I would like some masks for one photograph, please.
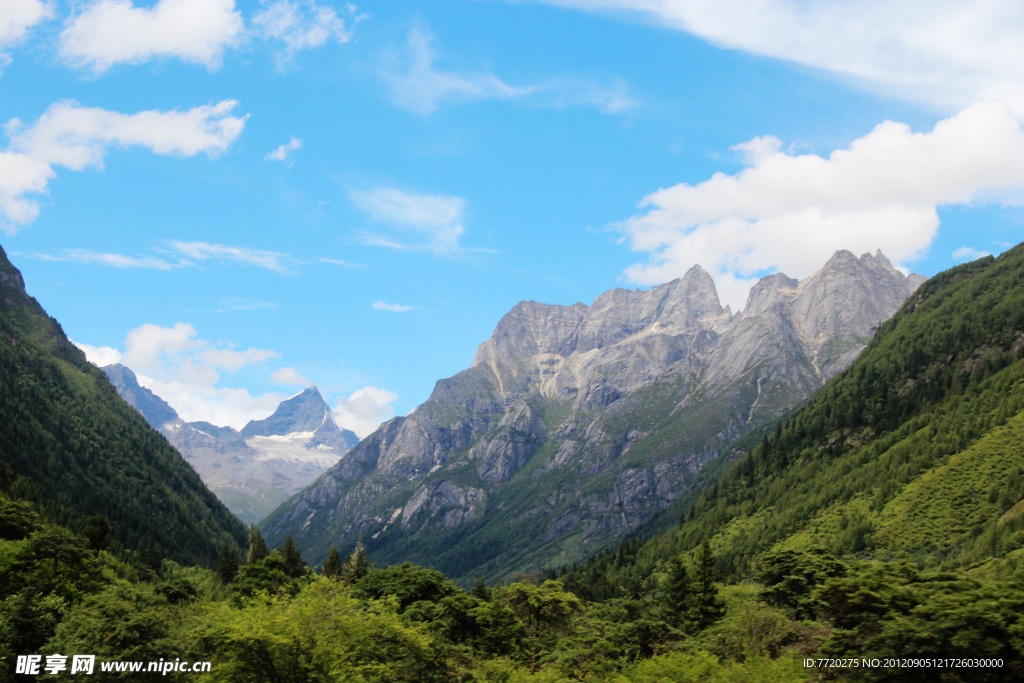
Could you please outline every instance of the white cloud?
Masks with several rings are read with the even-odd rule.
[[[342,266],[348,268],[366,268],[367,266],[361,264],[357,264],[341,260],[323,257],[322,257],[317,260],[325,263]]]
[[[651,194],[640,204],[650,210],[618,225],[634,250],[651,253],[650,261],[630,267],[625,274],[637,283],[656,284],[678,277],[697,262],[713,274],[724,302],[740,308],[755,274],[775,268],[795,277],[810,275],[837,249],[849,249],[858,253],[881,248],[895,262],[911,262],[928,248],[939,226],[936,206],[998,200],[1019,203],[1024,182],[1024,132],[1005,104],[991,102],[974,105],[938,123],[930,133],[912,133],[907,125],[888,121],[826,158],[812,154],[794,155],[781,151],[781,141],[771,137],[759,137],[735,147],[744,156],[746,168],[735,175],[716,174],[698,185],[680,184]]]
[[[419,234],[426,241],[408,244],[395,241],[379,235],[366,235],[364,241],[371,245],[402,249],[428,249],[440,254],[449,254],[459,249],[458,241],[464,230],[462,224],[466,203],[465,199],[455,196],[421,194],[408,192],[394,188],[380,188],[370,191],[349,193],[353,203],[376,220],[389,223]]]
[[[25,36],[29,29],[52,16],[52,11],[49,3],[41,0],[4,0],[0,5],[0,50],[4,49],[21,41]],[[0,52],[0,68],[9,61],[9,56]]]
[[[60,37],[60,54],[70,64],[91,69],[99,75],[117,63],[139,64],[158,57],[174,57],[189,62],[202,64],[212,71],[220,67],[225,49],[237,45],[243,38],[244,24],[241,14],[235,8],[234,0],[161,0],[149,8],[136,8],[130,0],[99,0],[86,6],[82,12],[72,18]]]
[[[265,156],[265,160],[285,162],[289,168],[294,165],[294,160],[288,158],[291,152],[302,148],[302,144],[300,139],[293,136],[289,142],[280,146]]]
[[[284,367],[275,371],[270,374],[270,380],[283,385],[294,385],[311,386],[313,383],[301,375],[292,367]]]
[[[406,312],[414,309],[416,307],[396,304],[390,304],[379,301],[372,304],[372,309],[377,310],[384,310],[399,313]]]
[[[966,246],[962,246],[952,252],[952,257],[959,261],[972,261],[986,256],[990,256],[991,252],[978,250]]]
[[[333,412],[333,416],[339,427],[353,431],[358,437],[363,438],[369,435],[383,422],[394,416],[394,408],[393,404],[399,396],[386,390],[371,386],[367,386],[352,393],[347,399],[342,397],[337,400],[337,404]]]
[[[837,74],[896,97],[956,108],[981,100],[1002,99],[1008,103],[1019,118],[1024,115],[1024,4],[1016,0],[983,0],[975,3],[958,0],[881,0],[796,2],[792,0],[540,0],[549,4],[588,10],[633,13],[670,28],[689,32],[720,46],[786,60]]]
[[[54,262],[67,262],[105,266],[124,269],[134,269],[139,268],[163,270],[169,270],[181,264],[173,264],[159,258],[147,255],[129,256],[113,253],[105,253],[84,249],[65,249],[60,255],[54,255],[41,253],[31,254],[30,256],[37,259]]]
[[[84,344],[77,344],[93,363],[121,362],[135,372],[141,385],[149,389],[169,403],[185,421],[205,420],[217,424],[241,428],[251,419],[263,419],[287,396],[276,392],[252,397],[246,389],[215,386],[220,382],[222,372],[234,372],[245,366],[280,357],[277,351],[251,348],[239,351],[229,344],[200,339],[193,325],[178,323],[171,327],[146,324],[130,331],[126,337],[124,353],[109,347],[94,348]]]
[[[431,45],[434,38],[425,26],[415,26],[409,31],[405,56],[392,55],[382,75],[391,87],[391,98],[397,105],[415,113],[428,114],[447,103],[488,99],[519,100],[534,106],[561,108],[574,105],[592,106],[607,113],[618,113],[636,106],[623,80],[614,81],[610,86],[564,78],[523,86],[510,85],[489,71],[459,73],[440,70],[434,64],[437,56]]]
[[[269,309],[277,309],[279,306],[275,303],[258,300],[229,297],[221,301],[221,309],[217,312]]]
[[[340,44],[350,41],[353,33],[347,28],[344,19],[340,18],[334,8],[323,5],[317,5],[315,1],[295,2],[288,0],[276,0],[254,16],[252,21],[255,35],[283,43],[283,48],[275,52],[275,58],[279,70],[283,70],[298,51],[319,47],[332,40]],[[354,24],[369,16],[365,14],[356,14],[356,6],[349,4],[347,8]]]
[[[101,368],[111,364],[120,363],[122,358],[121,354],[117,349],[110,347],[97,347],[72,341],[72,343],[84,353],[88,361]]]
[[[192,242],[173,241],[168,243],[170,247],[188,258],[200,261],[215,259],[223,263],[235,263],[265,268],[286,275],[298,275],[294,268],[302,262],[287,254],[276,252],[226,245]]]
[[[230,116],[238,102],[231,100],[184,111],[145,111],[130,115],[94,108],[82,107],[74,101],[64,101],[52,104],[34,125],[27,127],[16,118],[3,125],[10,140],[8,148],[0,152],[0,225],[9,232],[34,220],[39,212],[38,202],[25,195],[46,193],[49,180],[55,176],[54,166],[61,166],[78,171],[90,166],[102,169],[105,154],[111,146],[143,146],[158,154],[189,157],[204,152],[213,158],[223,152],[241,134],[248,116]]]

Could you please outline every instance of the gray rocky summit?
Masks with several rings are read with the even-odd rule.
[[[696,265],[681,278],[646,291],[617,289],[602,294],[590,305],[561,306],[522,301],[499,321],[491,338],[482,343],[470,368],[438,383],[429,399],[409,415],[391,419],[262,524],[273,543],[291,533],[314,561],[324,558],[331,546],[346,547],[362,534],[379,562],[413,560],[463,577],[572,563],[653,518],[693,486],[697,473],[713,459],[728,455],[730,444],[795,407],[853,361],[881,322],[891,317],[925,278],[900,274],[880,252],[859,257],[840,250],[819,271],[800,282],[778,273],[761,279],[751,290],[745,309],[735,314],[720,304],[712,278]]]

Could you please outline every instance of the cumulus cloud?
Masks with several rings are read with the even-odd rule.
[[[303,147],[300,139],[293,136],[289,142],[280,146],[266,155],[265,160],[285,162],[289,168],[294,165],[294,161],[290,157],[290,153]]]
[[[418,114],[430,114],[443,104],[487,99],[518,100],[534,106],[560,108],[576,105],[592,106],[607,113],[618,113],[636,106],[624,82],[618,79],[609,85],[564,78],[522,86],[511,85],[489,71],[464,72],[444,71],[435,66],[437,55],[431,45],[434,37],[424,25],[416,25],[409,32],[404,55],[392,55],[382,74],[390,86],[391,100],[401,107]]]
[[[221,67],[225,51],[256,41],[277,46],[273,54],[279,70],[285,68],[297,52],[322,46],[330,41],[345,43],[352,38],[351,27],[370,16],[348,3],[342,13],[348,16],[349,25],[332,6],[318,4],[313,0],[261,0],[263,8],[252,17],[251,25],[248,30],[234,0],[160,0],[151,7],[136,7],[132,0],[94,0],[72,17],[60,35],[60,55],[69,65],[90,69],[98,76],[117,64],[140,64],[156,58],[174,58],[204,66],[212,72]],[[4,0],[24,4],[42,4],[35,0]]]
[[[279,70],[283,70],[299,51],[319,47],[332,40],[340,44],[350,41],[353,35],[335,9],[325,5],[319,5],[313,0],[294,2],[290,0],[278,0],[268,5],[253,17],[253,32],[258,36],[281,43],[282,47],[274,55]],[[357,14],[356,6],[349,4],[347,9],[353,24],[369,17],[365,14]]]
[[[633,250],[651,253],[649,261],[627,269],[626,276],[640,284],[662,283],[680,275],[697,262],[713,275],[724,302],[740,308],[756,273],[777,269],[797,278],[811,274],[838,248],[850,249],[858,253],[880,248],[896,262],[906,263],[924,254],[940,226],[936,206],[998,200],[1019,204],[1024,183],[1024,133],[1006,104],[991,102],[974,105],[940,122],[929,133],[913,133],[907,125],[888,121],[826,158],[813,154],[795,155],[782,151],[782,142],[772,137],[759,137],[737,146],[746,167],[734,176],[718,173],[695,186],[684,183],[650,194],[640,204],[649,211],[618,224]]]
[[[674,29],[689,32],[720,46],[786,60],[837,74],[896,97],[958,108],[980,100],[1001,99],[1009,103],[1018,118],[1024,115],[1024,4],[1013,0],[966,2],[955,0],[884,0],[795,2],[791,0],[540,0],[550,4],[587,10],[633,13]]]
[[[384,310],[399,313],[412,310],[416,307],[396,304],[390,304],[379,301],[372,304],[372,308],[375,310]]]
[[[420,236],[420,242],[403,243],[381,235],[372,234],[364,236],[364,241],[372,245],[398,249],[428,249],[439,254],[449,254],[459,249],[458,241],[464,230],[462,223],[466,204],[466,199],[455,196],[412,193],[395,188],[380,188],[370,191],[351,192],[350,197],[354,204],[367,213],[375,220],[391,224]]]
[[[106,346],[96,347],[90,345],[72,341],[72,343],[84,353],[88,361],[101,368],[112,364],[121,363],[122,355],[116,348]]]
[[[294,268],[302,262],[287,254],[277,252],[225,245],[200,242],[191,242],[173,241],[168,243],[169,247],[175,250],[187,258],[202,261],[213,259],[223,263],[230,263],[261,267],[281,274],[293,276],[299,274]]]
[[[270,374],[270,380],[277,383],[285,385],[294,385],[311,386],[313,383],[301,375],[292,367],[284,367],[275,371]]]
[[[49,3],[38,0],[5,0],[0,5],[0,51],[17,43],[24,38],[29,29],[52,16],[52,11]],[[0,52],[0,70],[9,61],[10,55]]]
[[[147,323],[132,330],[126,335],[124,352],[110,347],[95,347],[77,343],[89,360],[99,365],[121,362],[135,372],[141,385],[149,389],[169,403],[185,421],[205,420],[218,425],[228,425],[239,429],[252,419],[266,418],[286,396],[275,392],[252,397],[246,389],[217,386],[223,373],[235,372],[245,366],[258,364],[281,356],[277,351],[253,348],[238,350],[232,344],[201,339],[192,324],[178,323],[169,328]]]
[[[965,262],[975,260],[986,256],[990,256],[991,252],[978,250],[967,246],[963,246],[953,251],[951,256],[956,260]]]
[[[117,63],[139,64],[158,57],[171,57],[203,65],[212,71],[220,67],[225,49],[235,46],[243,39],[244,25],[241,13],[236,10],[234,0],[161,0],[149,8],[138,8],[129,0],[100,0],[86,6],[82,12],[73,17],[60,36],[60,54],[69,64],[90,69],[99,75]]]
[[[342,397],[337,400],[337,404],[333,411],[333,416],[339,427],[353,431],[359,438],[364,438],[369,435],[383,422],[394,416],[394,408],[393,404],[399,396],[386,390],[371,386],[367,386],[352,393],[348,398]]]
[[[97,108],[82,107],[75,101],[62,101],[50,106],[34,125],[26,127],[19,119],[12,119],[2,126],[11,142],[6,150],[0,151],[0,225],[9,233],[35,219],[39,211],[38,202],[25,195],[46,193],[49,181],[55,176],[54,166],[61,166],[77,171],[91,166],[102,169],[104,157],[111,146],[143,146],[158,154],[189,157],[204,152],[213,158],[222,153],[241,134],[248,116],[238,117],[230,115],[238,102],[229,100],[217,104],[196,107],[186,111],[145,111],[129,115]]]

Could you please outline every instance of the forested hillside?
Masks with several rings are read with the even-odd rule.
[[[659,563],[676,553],[693,550],[705,539],[713,539],[723,576],[740,579],[757,574],[757,557],[765,551],[824,547],[839,556],[885,560],[910,559],[920,567],[1009,576],[1024,556],[1024,313],[1024,249],[1020,245],[997,258],[985,258],[940,274],[925,283],[893,319],[883,325],[860,358],[814,397],[810,403],[739,460],[684,513],[679,527],[643,543],[633,542],[620,557],[609,553],[565,574],[568,585],[595,596],[613,593],[623,584],[636,591]]]
[[[83,527],[86,519],[99,514],[107,518],[113,542],[130,550],[148,546],[169,558],[188,563],[210,562],[224,543],[240,544],[244,538],[244,527],[205,486],[190,465],[119,396],[102,371],[86,361],[84,354],[70,343],[60,327],[25,290],[22,277],[0,249],[0,416],[0,492],[36,503],[50,518],[77,531]]]

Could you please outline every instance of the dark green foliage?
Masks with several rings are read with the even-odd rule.
[[[689,617],[694,595],[694,585],[683,556],[676,555],[667,562],[666,578],[662,587],[663,604],[666,621],[674,627],[683,627]]]
[[[829,580],[816,593],[822,616],[832,621],[837,628],[822,647],[822,656],[848,657],[867,652],[878,658],[994,658],[1004,660],[1000,668],[971,668],[945,674],[941,681],[980,683],[992,681],[1018,681],[1024,679],[1024,588],[1019,581],[987,582],[946,573],[922,572],[909,563],[864,564],[842,576]],[[901,681],[939,681],[934,670],[908,668],[899,672]],[[862,677],[870,680],[884,672]]]
[[[336,548],[332,547],[325,562],[322,567],[321,574],[325,577],[332,579],[338,579],[342,569],[342,562],[339,554]]]
[[[109,526],[106,519],[103,515],[99,514],[89,518],[82,533],[86,539],[90,549],[95,551],[106,550],[109,546]]]
[[[488,588],[485,579],[479,576],[471,592],[472,595],[482,601],[489,601],[491,598],[491,592]]]
[[[693,588],[693,607],[691,611],[691,621],[696,631],[702,631],[724,616],[724,602],[719,595],[719,589],[717,585],[717,574],[714,557],[711,551],[709,542],[706,540],[701,543],[695,559],[695,566]]]
[[[248,538],[249,544],[249,550],[247,555],[246,562],[250,564],[257,563],[269,555],[269,549],[258,528],[255,524],[251,524],[249,530],[249,534]]]
[[[815,547],[804,551],[790,550],[780,550],[764,554],[758,561],[760,580],[765,587],[761,594],[762,598],[769,604],[790,610],[797,619],[812,619],[815,615],[815,606],[811,599],[813,590],[830,578],[842,576],[846,567],[840,562],[825,548]]]
[[[151,536],[163,555],[188,564],[210,560],[225,541],[239,546],[245,538],[242,525],[203,484],[195,470],[119,396],[103,372],[85,360],[84,354],[68,341],[61,328],[21,287],[21,276],[0,249],[0,416],[0,461],[5,473],[0,478],[0,492],[33,503],[50,518],[77,531],[84,527],[88,518],[101,513],[109,523],[110,538],[129,550],[143,547]]]
[[[23,501],[16,501],[0,496],[0,539],[19,540],[28,536],[38,527],[37,516],[30,503]]]
[[[251,597],[262,591],[275,592],[282,590],[289,591],[294,591],[295,587],[286,570],[284,559],[280,553],[275,552],[258,562],[242,566],[238,573],[234,586],[237,595],[244,597]]]
[[[189,602],[195,599],[197,595],[196,587],[188,579],[181,577],[169,577],[162,582],[155,585],[154,589],[156,593],[164,597],[169,603],[177,605]]]
[[[423,568],[408,562],[379,570],[373,570],[354,584],[357,593],[368,599],[378,599],[388,595],[395,596],[399,602],[401,611],[419,601],[436,602],[460,592],[459,588],[436,570]]]
[[[138,560],[139,568],[148,571],[155,575],[159,575],[162,568],[162,557],[155,543],[153,536],[150,536],[146,544],[139,553]]]
[[[307,565],[306,561],[302,558],[300,550],[296,545],[290,534],[276,551],[280,554],[283,560],[283,569],[288,576],[293,579],[301,577],[305,574]]]
[[[221,551],[218,563],[218,575],[222,582],[226,584],[232,583],[237,577],[239,570],[236,550],[230,546],[225,544]]]

